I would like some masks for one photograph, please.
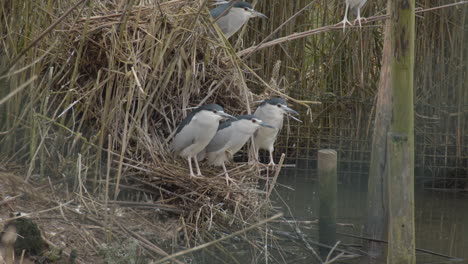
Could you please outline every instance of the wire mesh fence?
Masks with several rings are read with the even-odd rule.
[[[297,168],[307,170],[316,168],[317,149],[332,148],[338,151],[340,159],[339,170],[345,178],[368,175],[375,114],[375,97],[378,89],[382,52],[382,27],[374,25],[357,30],[310,36],[298,42],[286,43],[271,49],[259,52],[256,57],[262,66],[262,75],[275,78],[274,65],[266,62],[276,59],[283,62],[278,76],[284,76],[278,83],[280,88],[285,90],[295,99],[321,101],[323,105],[311,107],[312,115],[308,116],[302,111],[303,123],[288,121],[277,143],[275,153],[277,159],[282,152],[286,153],[289,163],[297,163]],[[468,68],[466,63],[468,51],[467,6],[456,8],[436,8],[448,3],[440,0],[416,1],[417,8],[433,8],[434,10],[417,16],[416,21],[414,94],[415,114],[415,160],[417,183],[427,188],[461,190],[468,188],[468,91],[466,84]],[[290,28],[277,32],[286,34],[304,29],[301,25],[329,25],[338,22],[344,6],[330,5],[328,1],[319,1],[315,4],[326,9],[311,8],[294,23],[288,24]],[[385,10],[385,1],[374,1],[365,7],[364,14],[378,14]],[[258,43],[264,36],[260,33],[247,36]],[[260,3],[260,10],[267,13],[271,10]],[[287,9],[292,14],[299,11],[299,7]],[[254,27],[272,25],[257,24],[263,21],[255,21]]]
[[[321,107],[323,111],[312,119],[305,120],[304,123],[298,123],[292,120],[289,121],[289,127],[282,131],[276,147],[276,156],[285,152],[288,158],[287,163],[296,164],[299,170],[315,170],[317,166],[317,150],[329,148],[334,149],[339,153],[339,171],[343,179],[356,176],[367,176],[369,171],[373,126],[373,103],[369,101],[358,103],[350,99],[341,98],[333,101],[325,101]],[[468,145],[468,135],[460,133],[458,115],[454,114],[457,109],[456,105],[452,107],[447,106],[438,108],[437,115],[429,116],[424,116],[417,114],[415,121],[415,166],[417,183],[423,184],[426,188],[461,190],[468,188]],[[348,105],[350,108],[342,108],[342,111],[335,111],[341,105]],[[423,104],[417,104],[416,110],[423,108]]]

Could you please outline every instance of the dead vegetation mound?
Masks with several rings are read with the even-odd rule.
[[[205,177],[199,179],[189,178],[185,161],[177,158],[169,150],[169,144],[179,122],[189,112],[188,108],[215,102],[223,106],[230,114],[245,114],[254,98],[245,81],[245,66],[219,31],[214,28],[205,1],[176,0],[153,4],[144,2],[108,1],[79,1],[73,6],[70,0],[63,3],[19,1],[2,1],[0,15],[5,24],[1,25],[3,53],[8,74],[2,78],[8,80],[7,94],[14,94],[1,108],[10,114],[2,117],[7,129],[13,132],[2,135],[0,142],[8,154],[29,161],[25,179],[29,181],[36,176],[55,175],[63,189],[73,191],[78,195],[75,201],[81,204],[90,215],[110,226],[115,225],[109,220],[115,212],[115,206],[150,209],[152,214],[173,217],[179,221],[178,231],[184,240],[203,239],[205,230],[216,236],[234,227],[240,228],[262,219],[263,208],[269,208],[266,192],[258,190],[261,168],[255,165],[245,164],[231,168],[230,175],[235,181],[227,184],[219,174],[221,170],[204,168]]]

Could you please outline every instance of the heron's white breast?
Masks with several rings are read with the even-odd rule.
[[[268,150],[273,149],[273,145],[277,137],[278,133],[281,129],[283,125],[284,111],[275,105],[266,104],[266,105],[257,108],[254,115],[258,117],[267,124],[272,126],[277,129],[273,129],[264,127],[260,127],[255,134],[254,141],[255,139],[255,144],[257,148],[266,149]]]
[[[279,130],[281,129],[283,125],[284,111],[280,108],[275,105],[267,104],[265,105],[257,108],[254,114],[256,116],[269,125],[273,126]],[[265,128],[260,128],[263,129]]]
[[[234,154],[238,152],[245,144],[258,128],[258,125],[253,124],[250,120],[239,120],[241,121],[233,122],[232,126],[233,132],[229,144],[229,145],[226,149],[226,151],[231,152],[229,153]]]
[[[187,134],[191,134],[194,138],[193,143],[185,148],[181,152],[181,156],[187,157],[188,156],[195,156],[205,148],[209,143],[216,133],[217,129],[218,129],[220,117],[216,115],[209,111],[202,111],[192,118],[191,122],[187,126],[182,129],[181,133]]]

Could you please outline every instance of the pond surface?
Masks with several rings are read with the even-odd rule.
[[[415,192],[416,242],[416,248],[460,258],[465,260],[456,263],[468,263],[468,193],[459,193],[437,192],[420,189]],[[318,219],[318,188],[317,178],[314,172],[288,169],[283,171],[278,180],[281,185],[277,187],[277,204],[282,204],[283,210],[288,219],[293,219],[299,221]],[[339,177],[338,184],[338,194],[337,223],[351,224],[355,227],[345,226],[338,226],[337,232],[361,236],[366,217],[367,180],[363,177],[356,177],[352,180]],[[417,252],[417,263],[453,263],[446,258],[427,253]],[[336,237],[345,244],[362,245],[363,240],[342,235]],[[303,231],[312,238],[318,239],[317,225],[309,225],[309,227],[304,226]]]

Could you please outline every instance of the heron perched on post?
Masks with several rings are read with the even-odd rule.
[[[218,166],[222,166],[226,177],[226,182],[228,183],[229,178],[225,164],[225,162],[232,160],[233,155],[238,152],[259,128],[263,128],[273,130],[277,130],[273,127],[265,123],[259,118],[253,115],[241,115],[235,120],[228,120],[220,125],[215,135],[206,147],[204,152],[201,152],[198,158],[202,159],[206,157],[210,165]]]
[[[188,161],[190,172],[190,176],[195,176],[192,167],[191,159],[194,158],[198,176],[202,176],[196,156],[200,152],[204,149],[215,135],[219,125],[219,121],[224,118],[235,118],[232,116],[225,113],[222,107],[216,104],[207,104],[199,107],[192,111],[180,124],[177,129],[173,142],[173,151],[177,153],[182,157],[188,159]]]
[[[256,159],[258,160],[258,153],[260,149],[263,149],[269,151],[270,161],[268,165],[274,166],[275,165],[273,157],[274,145],[277,138],[279,132],[283,126],[283,122],[284,114],[291,113],[297,115],[299,114],[296,111],[288,107],[286,100],[282,98],[272,98],[261,101],[261,103],[253,114],[268,124],[274,127],[276,129],[264,128],[262,127],[257,130],[254,135],[254,142]],[[293,118],[295,119],[300,121],[298,118]]]
[[[345,29],[345,25],[347,24],[352,25],[347,18],[347,16],[349,8],[352,10],[357,12],[357,17],[355,21],[354,20],[354,24],[358,21],[360,27],[362,26],[361,23],[361,19],[366,19],[361,17],[360,11],[361,9],[367,1],[368,0],[345,0],[346,6],[344,18],[341,23],[343,23],[343,32]]]
[[[251,4],[243,1],[232,2],[226,1],[219,1],[218,6],[210,11],[211,16],[215,19],[217,24],[227,39],[237,32],[250,18],[255,17],[268,18],[263,14],[254,10]]]

